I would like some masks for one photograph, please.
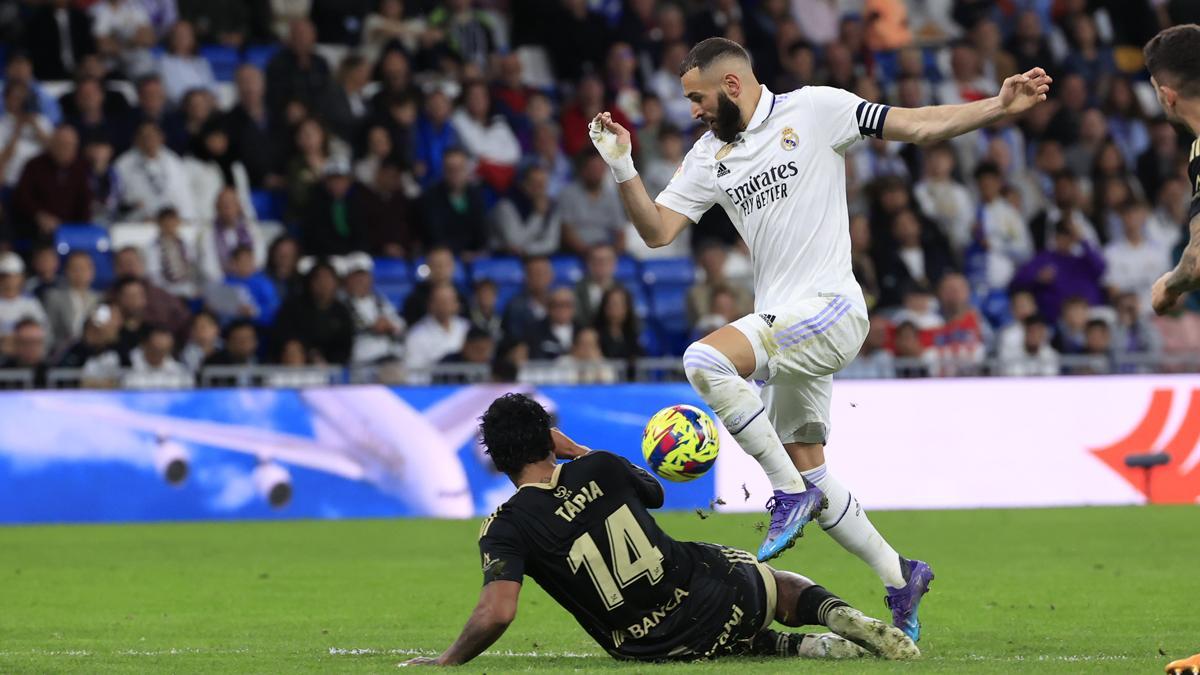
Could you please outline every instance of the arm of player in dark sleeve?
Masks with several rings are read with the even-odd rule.
[[[613,455],[623,466],[630,476],[634,488],[639,498],[647,508],[654,509],[662,507],[665,499],[665,494],[661,484],[647,471],[634,465],[626,459],[618,455]]]
[[[482,590],[478,603],[460,635],[450,647],[431,663],[438,665],[461,665],[475,658],[498,640],[515,618],[522,583],[508,580],[497,580],[487,584]]]

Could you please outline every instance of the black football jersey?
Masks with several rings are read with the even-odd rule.
[[[1188,218],[1188,226],[1200,213],[1200,137],[1193,144],[1190,151],[1188,166],[1188,175],[1192,190],[1192,200],[1190,206]]]
[[[577,620],[584,629],[612,655],[633,658],[684,652],[690,640],[728,620],[731,605],[746,593],[729,583],[710,583],[709,576],[728,575],[732,563],[753,563],[729,557],[747,554],[713,546],[676,541],[662,531],[647,510],[662,506],[664,495],[661,485],[648,473],[614,453],[596,452],[558,466],[549,483],[522,486],[517,493],[482,523],[479,543],[485,584],[497,580],[521,581],[528,574]]]

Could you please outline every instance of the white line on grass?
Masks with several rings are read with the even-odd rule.
[[[441,652],[425,649],[398,649],[348,648],[329,647],[329,655],[336,656],[383,655],[418,656],[436,656]],[[593,658],[606,656],[605,654],[595,653],[563,652],[539,652],[535,651],[519,652],[508,650],[502,651],[486,651],[481,656],[564,658]]]

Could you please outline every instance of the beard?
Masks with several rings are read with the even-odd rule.
[[[733,143],[741,131],[741,111],[737,106],[722,90],[717,93],[717,111],[716,116],[710,126],[717,138],[726,143]]]

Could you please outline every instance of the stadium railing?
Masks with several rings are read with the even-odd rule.
[[[162,374],[117,370],[89,374],[81,369],[49,369],[45,376],[45,389],[162,389],[231,387],[293,388],[297,387],[366,384],[407,385],[451,384],[475,384],[495,381],[490,364],[468,363],[439,364],[431,368],[407,369],[399,362],[361,366],[211,366],[193,374]],[[835,376],[840,379],[938,378],[969,377],[1047,377],[1081,375],[1102,375],[1200,373],[1200,353],[1190,354],[1128,354],[1111,357],[1086,355],[1061,355],[1053,359],[974,359],[950,357],[892,358],[856,361]],[[683,382],[687,379],[678,357],[655,357],[625,361],[613,360],[566,364],[554,361],[529,361],[520,368],[517,379],[520,383],[541,385],[597,384],[623,382]],[[30,369],[0,369],[0,390],[34,389],[38,378]]]

